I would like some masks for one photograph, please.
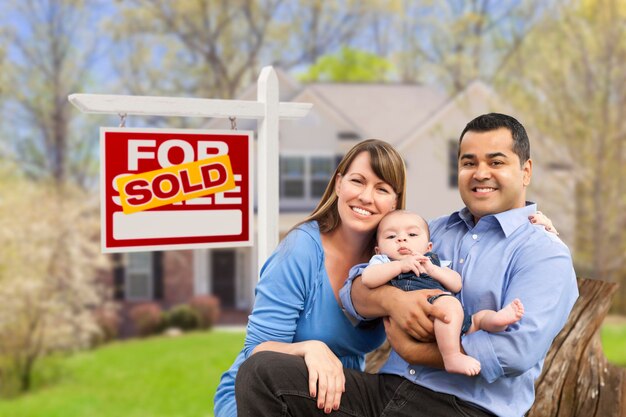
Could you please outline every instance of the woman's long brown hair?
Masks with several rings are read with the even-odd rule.
[[[328,184],[324,193],[318,205],[306,219],[294,226],[295,228],[302,224],[313,220],[317,221],[321,233],[328,233],[340,225],[340,219],[337,206],[338,197],[335,192],[336,182],[340,176],[345,175],[354,159],[362,152],[368,152],[370,156],[371,168],[378,177],[392,187],[397,196],[396,209],[404,209],[405,205],[406,183],[406,170],[404,162],[399,153],[387,142],[376,139],[368,139],[357,144],[347,152],[340,162]]]

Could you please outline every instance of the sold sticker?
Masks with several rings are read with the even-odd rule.
[[[229,155],[221,155],[214,157],[133,175],[119,176],[116,181],[124,214],[130,214],[154,208],[231,190],[235,188],[235,179],[231,165]]]

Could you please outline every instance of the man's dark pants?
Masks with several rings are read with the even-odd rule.
[[[308,380],[308,371],[302,357],[274,352],[260,352],[253,355],[244,362],[238,371],[235,387],[237,401],[238,417],[279,416],[325,416],[323,410],[318,409],[316,399],[309,395]],[[432,391],[415,384],[397,375],[381,374],[368,374],[349,369],[344,369],[346,383],[339,410],[332,411],[330,416],[372,417],[385,416],[412,416],[445,417],[453,416],[480,417],[491,415],[464,402],[453,396]]]

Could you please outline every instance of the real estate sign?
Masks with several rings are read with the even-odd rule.
[[[103,252],[124,252],[133,251],[246,246],[252,245],[252,131],[233,131],[162,129],[101,128],[101,206],[102,246]]]

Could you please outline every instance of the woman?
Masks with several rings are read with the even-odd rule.
[[[343,389],[343,367],[361,369],[364,363],[364,354],[374,349],[384,341],[385,333],[382,324],[378,323],[367,329],[353,327],[338,305],[338,293],[353,265],[368,261],[373,254],[375,230],[381,218],[391,210],[405,208],[405,168],[402,158],[392,146],[380,140],[366,140],[354,146],[344,157],[337,168],[318,206],[306,220],[292,229],[263,267],[256,291],[255,305],[249,320],[244,348],[229,371],[223,375],[215,397],[215,416],[236,416],[234,382],[239,365],[249,356],[260,351],[269,350],[303,356],[308,368],[311,395],[318,398],[318,407],[328,410],[338,407]]]
[[[392,146],[383,141],[371,139],[355,145],[343,158],[330,181],[318,206],[307,219],[292,229],[262,268],[256,291],[255,305],[249,319],[244,347],[229,370],[223,374],[215,396],[215,413],[216,417],[237,416],[234,385],[239,366],[252,354],[267,350],[302,356],[309,371],[309,389],[311,396],[317,398],[317,406],[327,413],[338,408],[344,387],[343,367],[361,369],[364,365],[364,355],[379,346],[385,339],[384,327],[379,320],[366,328],[353,326],[344,315],[338,302],[338,291],[342,287],[351,267],[368,261],[374,253],[376,227],[384,215],[392,210],[405,208],[405,168],[402,158]],[[412,299],[419,316],[410,318],[418,321],[426,334],[432,334],[432,323],[428,316],[445,320],[444,315],[426,300],[432,290]]]

